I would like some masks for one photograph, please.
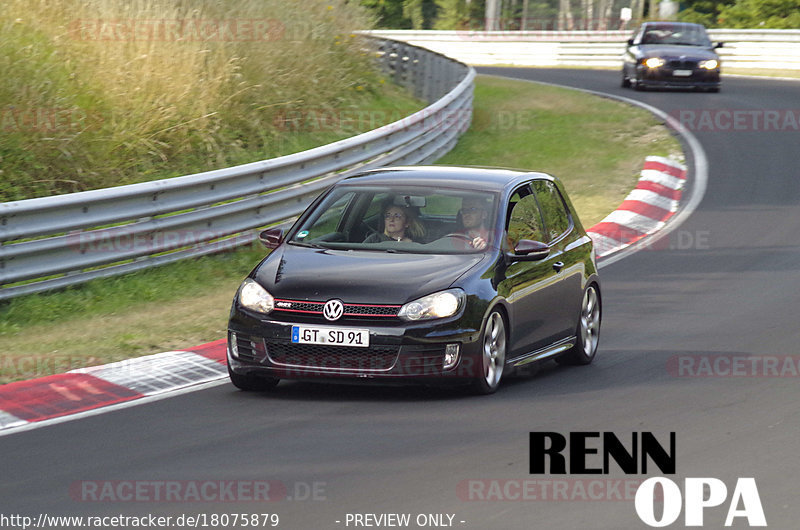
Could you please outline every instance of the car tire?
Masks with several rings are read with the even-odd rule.
[[[624,88],[629,88],[631,87],[631,83],[630,79],[626,76],[624,68],[623,67],[622,74],[621,87]]]
[[[576,343],[572,348],[556,359],[557,363],[571,365],[586,365],[592,362],[598,349],[601,318],[601,298],[596,284],[591,284],[585,289],[582,301],[580,314],[576,330]]]
[[[264,377],[248,374],[245,375],[234,373],[228,365],[228,374],[231,381],[234,386],[243,391],[265,391],[273,388],[281,381],[277,378],[269,377]]]
[[[476,393],[485,395],[494,393],[498,388],[504,372],[507,343],[507,337],[505,321],[500,311],[494,309],[486,320],[481,336],[481,351],[479,369],[473,386]]]

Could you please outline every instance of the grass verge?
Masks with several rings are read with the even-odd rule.
[[[261,247],[249,247],[240,251],[183,262],[112,279],[99,280],[59,292],[22,297],[0,304],[0,383],[42,376],[80,367],[170,350],[187,348],[224,337],[230,301],[243,276],[265,255]],[[645,111],[571,90],[482,76],[476,82],[473,126],[442,163],[521,167],[549,172],[563,179],[584,223],[589,226],[616,207],[635,183],[645,155],[679,153],[678,144],[660,123]]]

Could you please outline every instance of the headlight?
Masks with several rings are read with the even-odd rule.
[[[709,70],[713,70],[717,68],[719,66],[719,62],[715,59],[709,59],[711,60],[707,60],[699,62],[699,67]]]
[[[465,294],[459,289],[452,289],[428,295],[410,302],[402,306],[397,317],[407,321],[414,321],[434,319],[448,317],[457,313],[463,304]]]
[[[248,309],[265,314],[270,313],[274,308],[274,298],[262,287],[252,279],[248,278],[242,284],[239,291],[239,301],[241,305]]]
[[[664,60],[660,58],[656,57],[652,57],[645,60],[644,63],[648,68],[657,68],[664,65]]]

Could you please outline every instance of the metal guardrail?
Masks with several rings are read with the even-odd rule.
[[[589,66],[620,67],[626,40],[633,34],[632,30],[592,31],[432,31],[386,30],[366,32],[370,35],[396,39],[427,48],[472,65],[553,66]],[[727,66],[746,68],[790,69],[795,70],[800,69],[800,30],[764,30],[710,29],[709,33],[712,40],[725,42],[725,46],[717,51],[722,58],[723,70]]]
[[[96,278],[107,277],[225,250],[252,242],[257,236],[257,229],[295,217],[329,185],[358,171],[387,165],[431,163],[449,151],[471,123],[474,69],[427,49],[387,39],[371,38],[382,69],[395,81],[431,104],[424,109],[398,121],[348,139],[295,154],[213,171],[145,183],[0,204],[0,300],[81,283]]]

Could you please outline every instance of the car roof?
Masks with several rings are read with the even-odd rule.
[[[448,188],[466,188],[474,190],[499,192],[530,180],[537,179],[558,180],[545,173],[502,168],[444,166],[397,166],[370,170],[360,174],[349,177],[340,182],[340,185],[375,183],[429,187],[433,184],[439,187]]]

